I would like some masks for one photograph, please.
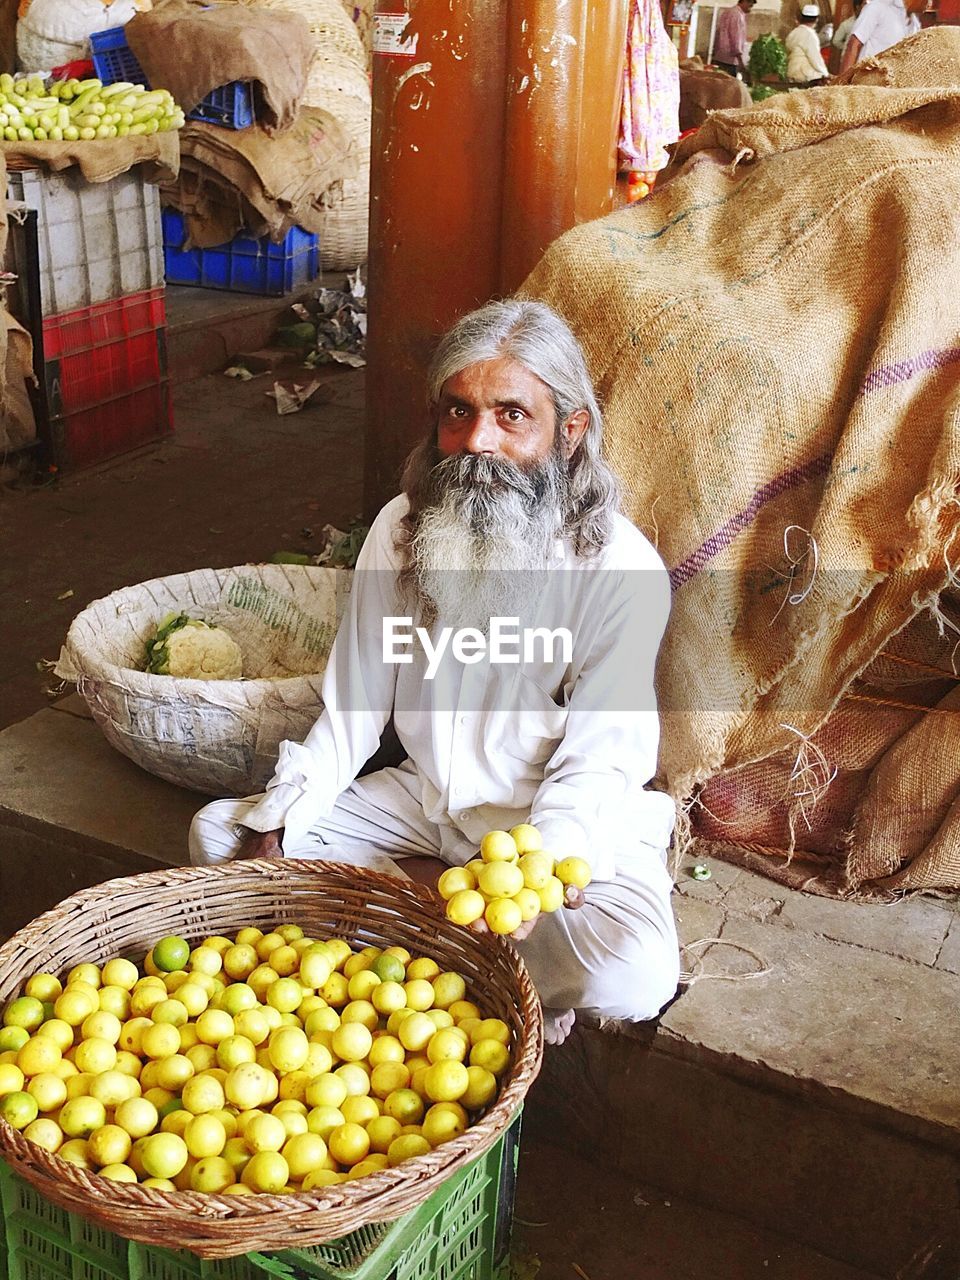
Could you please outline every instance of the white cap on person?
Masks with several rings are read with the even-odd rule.
[[[820,16],[820,9],[818,4],[812,3],[808,3],[803,5],[800,11],[802,17],[809,18],[815,18]]]

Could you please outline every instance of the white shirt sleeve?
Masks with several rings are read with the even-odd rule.
[[[633,816],[637,842],[662,849],[669,840],[675,810],[668,796],[643,790],[656,772],[659,737],[659,719],[655,703],[654,680],[655,661],[671,605],[668,575],[661,567],[622,573],[598,638],[570,694],[566,733],[546,766],[544,779],[534,799],[530,820],[541,831],[545,846],[555,857],[581,856],[591,865],[594,880],[612,880],[616,873],[613,831],[622,832],[625,816]]]
[[[874,33],[877,26],[881,24],[883,16],[881,12],[882,4],[868,3],[863,7],[850,32],[850,36],[858,39],[865,46]]]
[[[821,50],[819,34],[811,28],[810,33],[811,38],[808,42],[808,53],[809,59],[814,70],[818,72],[821,77],[829,77],[830,73],[823,59]]]
[[[398,555],[393,544],[397,520],[405,507],[405,499],[396,499],[385,507],[372,526],[358,559],[349,604],[333,645],[322,685],[323,712],[302,744],[289,741],[281,743],[277,766],[263,799],[246,814],[243,825],[257,831],[284,829],[291,842],[301,839],[320,818],[329,815],[336,801],[376,749],[394,706],[397,666],[383,661],[382,618],[396,614]]]

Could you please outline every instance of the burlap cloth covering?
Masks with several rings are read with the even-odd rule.
[[[332,115],[317,108],[303,108],[292,128],[273,139],[257,126],[237,132],[194,122],[181,131],[182,164],[179,181],[162,189],[164,202],[180,210],[186,219],[190,243],[202,248],[222,244],[244,229],[256,236],[267,234],[279,242],[294,225],[318,234],[322,226],[324,201],[334,197],[343,181],[357,171],[357,149],[341,124]]]
[[[173,130],[146,136],[71,142],[2,142],[0,148],[9,169],[27,169],[40,168],[59,171],[75,166],[79,168],[86,181],[93,183],[108,181],[139,165],[146,181],[153,183],[171,182],[176,178],[180,165],[180,145],[178,132]]]
[[[960,30],[946,26],[921,33],[851,74],[849,84],[778,96],[752,108],[717,113],[679,147],[680,169],[653,197],[570,232],[552,246],[523,289],[555,305],[581,337],[605,407],[608,452],[624,483],[627,513],[656,540],[671,574],[675,602],[657,673],[663,723],[661,780],[723,856],[824,894],[960,887],[960,761],[954,673],[960,614],[947,594],[958,559],[960,456],[960,245]]]
[[[232,4],[199,5],[186,0],[163,0],[152,11],[136,15],[126,26],[127,40],[151,85],[168,89],[186,112],[194,109],[213,89],[234,81],[253,81],[258,122],[271,134],[292,128],[299,110],[315,43],[306,21],[297,14],[282,12],[265,13]]]

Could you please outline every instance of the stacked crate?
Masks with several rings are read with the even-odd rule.
[[[60,172],[30,170],[8,173],[8,196],[37,211],[44,370],[55,459],[62,468],[80,469],[155,440],[173,430],[166,350],[163,249],[158,191],[135,169],[104,183],[87,183],[76,168]]]
[[[169,208],[163,214],[163,249],[168,283],[268,295],[283,295],[316,279],[321,274],[319,236],[294,226],[278,245],[267,236],[254,237],[242,232],[229,242],[210,248],[185,248],[187,236],[183,215]],[[189,119],[233,130],[248,128],[255,123],[253,86],[245,82],[233,82],[213,90],[197,107],[189,112]],[[143,70],[128,45],[124,28],[119,26],[90,36],[95,72],[104,84],[120,81],[147,84]]]

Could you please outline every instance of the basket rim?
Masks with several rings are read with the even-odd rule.
[[[7,1122],[0,1118],[0,1157],[50,1199],[103,1225],[98,1206],[130,1215],[130,1237],[137,1239],[137,1209],[166,1210],[168,1247],[187,1247],[202,1257],[225,1257],[257,1247],[256,1226],[281,1214],[292,1230],[311,1230],[307,1215],[334,1212],[359,1214],[351,1230],[373,1220],[388,1220],[408,1211],[413,1193],[420,1204],[450,1175],[485,1152],[509,1126],[541,1067],[544,1043],[541,1004],[520,954],[506,939],[475,933],[446,921],[439,895],[416,882],[344,863],[286,858],[236,861],[211,867],[168,868],[110,880],[77,892],[21,928],[0,947],[0,974],[21,950],[35,946],[53,928],[64,929],[64,915],[112,898],[127,885],[139,890],[182,884],[186,892],[198,880],[263,876],[265,883],[316,876],[393,892],[431,911],[442,929],[454,929],[469,948],[492,955],[506,950],[517,980],[516,1004],[521,1031],[510,1065],[494,1104],[460,1136],[394,1167],[315,1191],[238,1197],[190,1191],[166,1192],[136,1184],[110,1181],[70,1163],[27,1140]],[[211,1229],[203,1244],[178,1241],[177,1226],[187,1220]],[[241,1238],[244,1230],[255,1233],[252,1241]],[[15,993],[0,992],[1,1004]]]
[[[249,694],[266,694],[279,686],[291,690],[301,683],[315,693],[324,676],[324,671],[288,676],[266,677],[260,676],[237,680],[211,680],[155,674],[135,667],[124,667],[108,660],[99,653],[85,653],[82,668],[78,659],[77,636],[83,620],[99,607],[114,602],[116,606],[123,604],[130,593],[159,584],[176,583],[200,574],[231,574],[244,570],[269,568],[284,571],[307,572],[308,577],[335,574],[340,570],[329,566],[273,564],[269,562],[248,562],[244,564],[217,568],[203,568],[157,577],[122,587],[89,602],[72,620],[62,647],[58,666],[65,656],[80,676],[75,682],[79,686],[83,679],[96,679],[162,699],[170,696],[175,688],[200,700],[212,687],[217,689],[219,698],[232,695],[241,698]]]

